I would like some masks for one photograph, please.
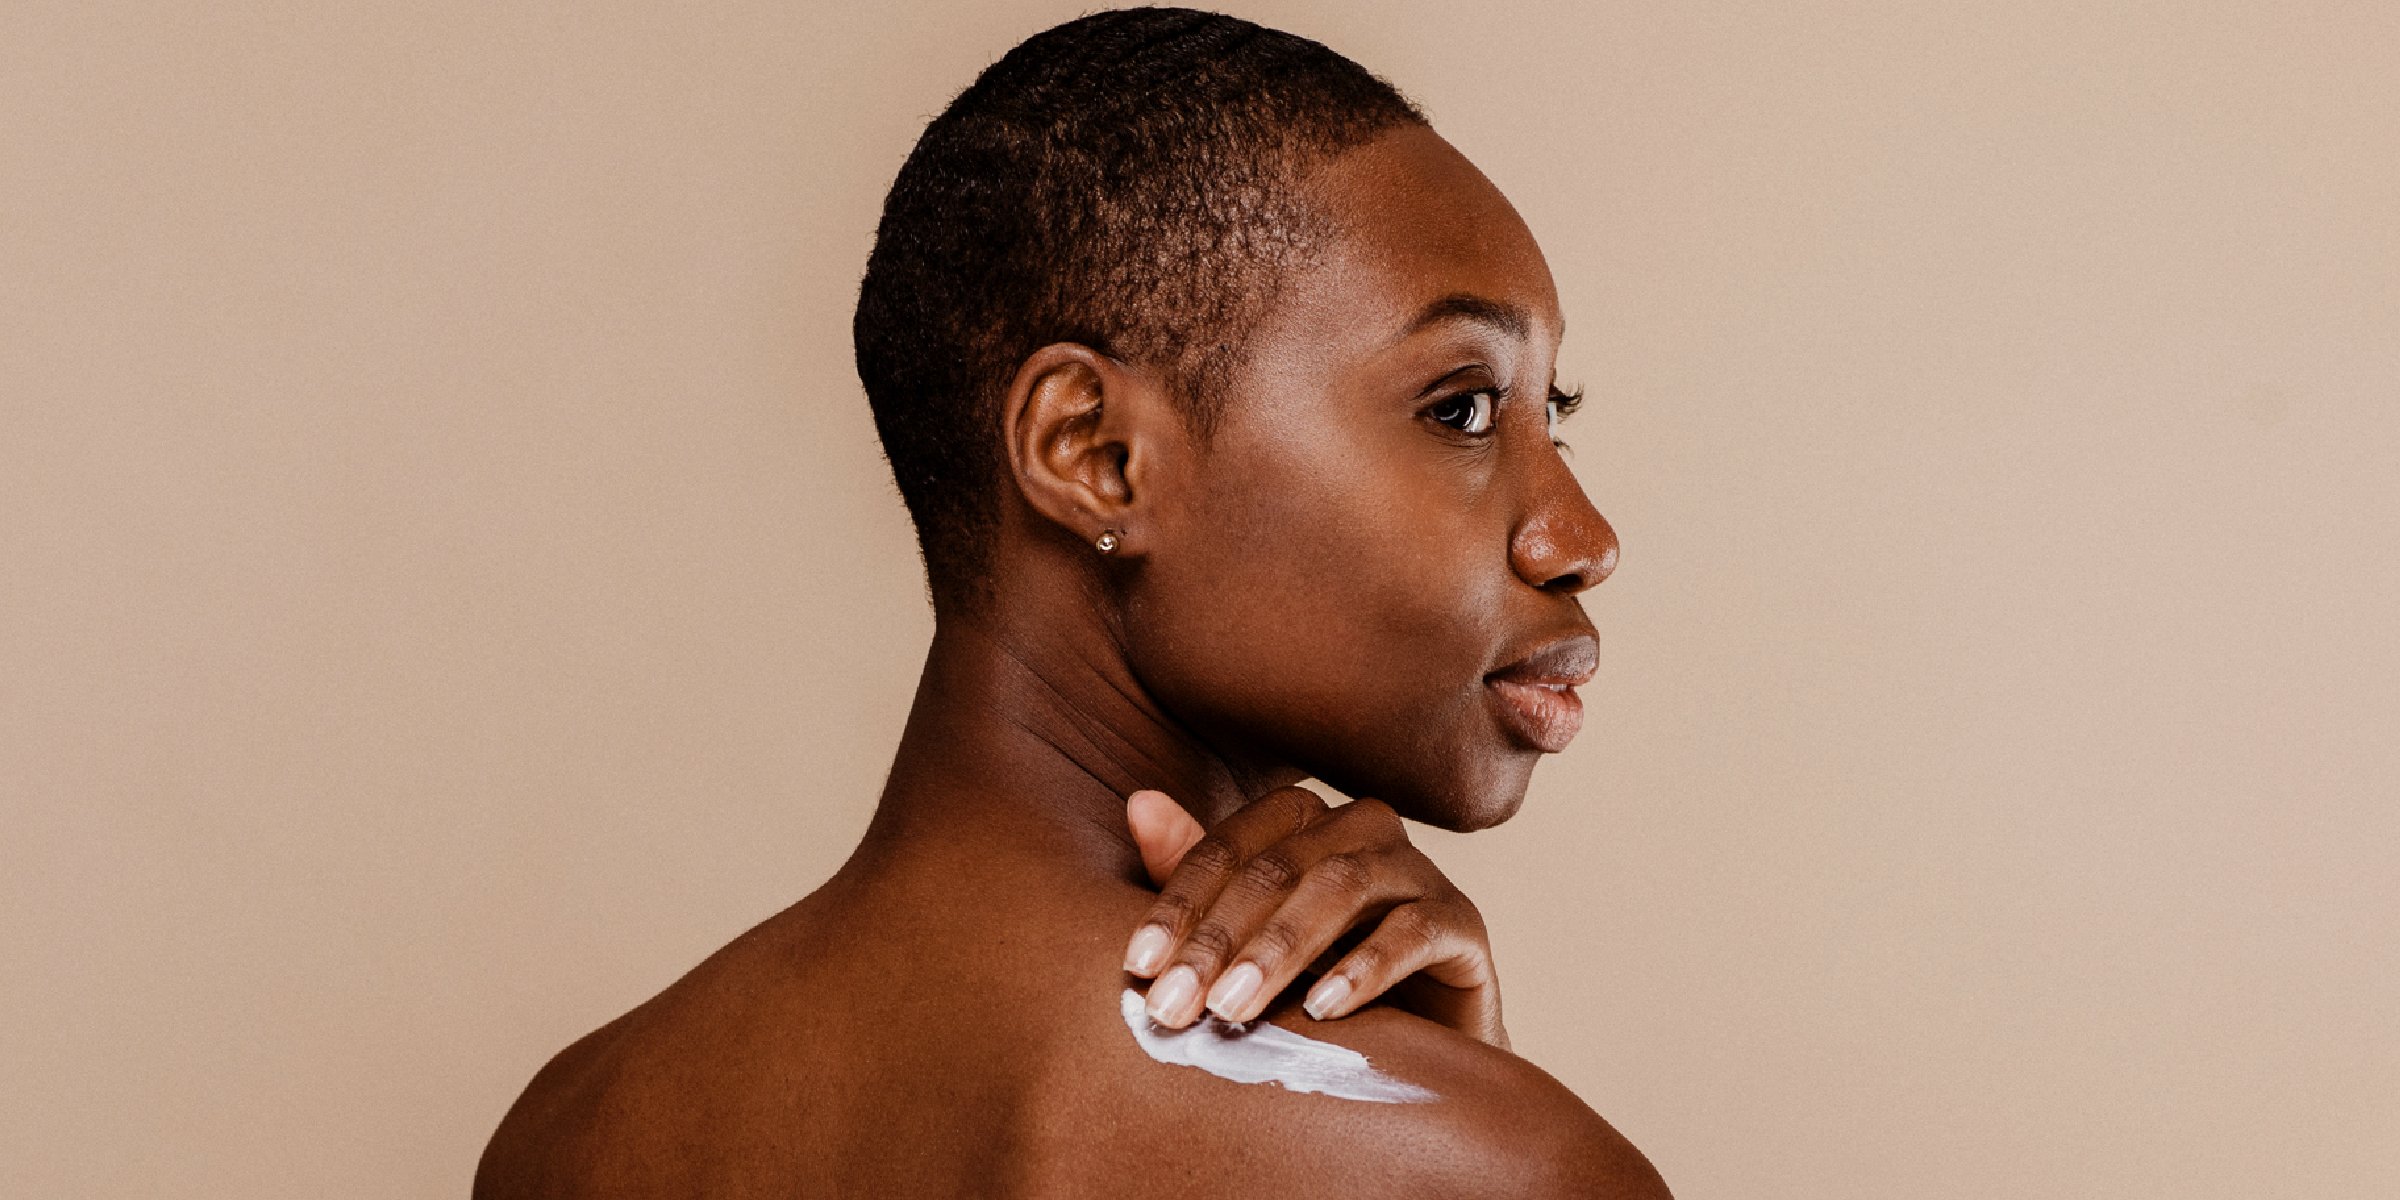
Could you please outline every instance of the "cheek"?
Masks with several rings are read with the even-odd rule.
[[[1524,766],[1492,722],[1480,678],[1506,635],[1499,625],[1500,592],[1507,585],[1506,530],[1429,469],[1397,469],[1354,455],[1299,465],[1258,456],[1222,466],[1220,477],[1242,479],[1240,487],[1213,487],[1162,536],[1127,605],[1135,667],[1158,700],[1225,750],[1288,762],[1354,794],[1376,794],[1410,815],[1450,826],[1460,818],[1410,812],[1403,794],[1473,796],[1522,790]]]

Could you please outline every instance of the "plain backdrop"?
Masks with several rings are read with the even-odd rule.
[[[2400,1196],[2400,91],[2400,7],[2386,2],[1288,3],[1237,10],[1324,40],[1399,83],[1517,203],[1548,251],[1571,322],[1562,375],[1593,398],[1570,428],[1579,474],[1624,538],[1622,568],[1588,600],[1605,642],[1585,733],[1502,828],[1420,838],[1489,916],[1517,1045],[1645,1147],[1683,1198]],[[543,1059],[819,883],[852,848],[886,768],[930,629],[912,546],[852,370],[847,321],[882,193],[923,123],[995,56],[1077,4],[6,3],[0,32],[0,1193],[22,1197],[462,1195],[488,1131]]]

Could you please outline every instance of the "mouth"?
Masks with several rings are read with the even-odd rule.
[[[1581,701],[1574,688],[1589,682],[1597,672],[1597,640],[1589,634],[1580,634],[1552,642],[1484,677],[1502,725],[1525,747],[1544,753],[1563,752],[1581,728],[1583,713]]]

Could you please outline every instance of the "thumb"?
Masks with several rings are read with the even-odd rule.
[[[1136,791],[1127,797],[1127,820],[1153,885],[1161,887],[1172,874],[1186,852],[1206,834],[1204,828],[1174,800],[1161,791],[1145,789]]]

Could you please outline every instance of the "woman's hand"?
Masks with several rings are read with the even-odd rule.
[[[1160,897],[1129,944],[1125,970],[1156,981],[1147,992],[1151,1018],[1178,1029],[1197,1019],[1203,1006],[1226,1021],[1246,1022],[1355,927],[1374,927],[1314,985],[1303,1005],[1311,1016],[1324,1021],[1350,1013],[1388,990],[1400,1007],[1503,1049],[1508,1048],[1486,927],[1475,907],[1407,837],[1400,819],[1388,805],[1366,798],[1335,809],[1307,789],[1289,786],[1255,800],[1208,832],[1163,792],[1144,790],[1128,797],[1128,821]]]

